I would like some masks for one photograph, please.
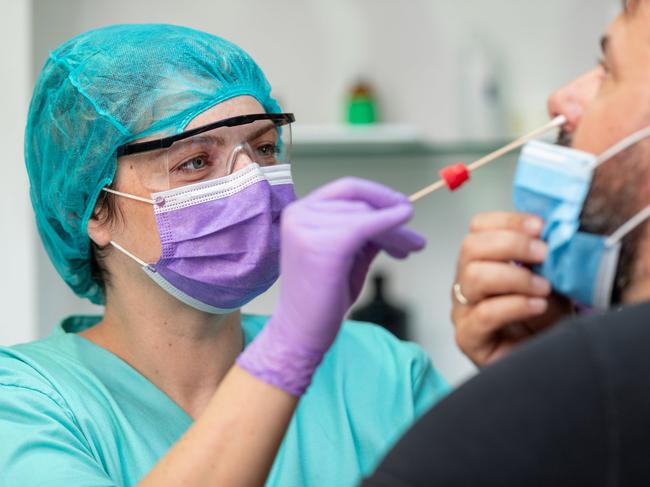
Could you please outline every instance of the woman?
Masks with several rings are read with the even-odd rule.
[[[412,213],[406,197],[371,182],[340,180],[295,203],[289,163],[292,114],[282,114],[259,67],[240,48],[217,37],[185,28],[166,25],[128,25],[103,28],[80,35],[52,51],[36,84],[26,134],[26,159],[39,233],[55,267],[75,293],[105,306],[104,316],[67,318],[48,339],[0,350],[0,478],[9,485],[193,485],[260,484],[268,475],[268,485],[352,485],[372,468],[397,436],[448,389],[419,348],[399,342],[373,326],[346,324],[336,339],[343,317],[358,294],[370,263],[380,249],[400,259],[424,246],[423,238],[403,226]],[[273,285],[281,266],[283,279],[279,300],[272,318],[242,315],[238,309]]]

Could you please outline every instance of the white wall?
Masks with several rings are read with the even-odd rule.
[[[0,346],[33,339],[36,335],[36,315],[37,303],[36,296],[35,231],[28,199],[28,185],[23,162],[23,133],[31,89],[31,1],[0,0],[0,44],[3,53],[0,66],[0,165],[2,172],[0,179],[0,255],[2,259],[2,276],[0,280],[0,308],[3,314],[0,326]]]
[[[424,0],[196,0],[189,2],[150,0],[56,0],[35,0],[37,54],[44,55],[46,51],[73,34],[111,23],[158,22],[183,24],[220,35],[241,45],[261,64],[286,108],[296,112],[302,122],[330,122],[341,120],[343,95],[348,84],[360,75],[368,75],[381,94],[384,117],[388,120],[415,123],[434,139],[460,138],[458,77],[463,47],[473,39],[490,46],[501,56],[506,67],[502,72],[510,114],[510,124],[520,131],[543,118],[546,97],[549,91],[593,66],[598,54],[599,37],[608,21],[618,10],[619,0]]]
[[[301,123],[339,122],[346,85],[362,74],[371,78],[380,93],[384,120],[416,125],[430,140],[462,139],[459,109],[462,94],[458,91],[459,53],[471,39],[479,39],[500,55],[506,67],[501,76],[507,91],[510,129],[521,132],[545,119],[545,100],[550,91],[594,65],[598,52],[598,39],[606,23],[616,13],[618,0],[465,0],[461,2],[448,0],[195,0],[191,2],[163,1],[34,0],[34,70],[39,69],[48,51],[67,38],[88,29],[119,22],[167,22],[187,25],[223,36],[243,46],[262,65],[285,109],[295,112]],[[412,309],[417,338],[429,352],[440,369],[454,383],[473,371],[469,363],[455,348],[449,314],[449,287],[452,281],[457,250],[471,216],[478,211],[509,208],[513,159],[508,159],[482,171],[468,188],[456,195],[439,194],[419,204],[413,225],[429,237],[430,249],[404,264],[383,259],[378,263],[393,274],[392,295]],[[416,157],[384,158],[308,158],[296,161],[295,176],[300,193],[341,175],[354,174],[382,181],[405,192],[417,189],[422,182],[432,180],[443,161]],[[58,279],[41,250],[38,257],[39,332],[46,333],[61,316],[74,312],[98,311],[75,298]],[[248,307],[255,311],[270,311],[275,295],[273,291]]]

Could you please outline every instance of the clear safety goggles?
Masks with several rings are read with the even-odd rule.
[[[127,144],[117,148],[117,158],[127,158],[143,185],[152,192],[162,191],[227,176],[252,163],[264,166],[290,163],[291,141],[291,123],[296,120],[292,113],[270,114],[264,113],[238,116],[216,122],[175,135],[154,140]]]

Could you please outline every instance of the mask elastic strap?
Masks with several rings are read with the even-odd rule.
[[[595,167],[599,166],[608,160],[622,152],[646,138],[650,136],[650,126],[649,126],[636,132],[625,138],[608,149],[597,158]]]
[[[137,257],[115,242],[111,240],[109,244],[139,264],[144,267],[148,267],[148,264]]]
[[[103,191],[110,193],[127,198],[137,201],[138,201],[154,205],[155,203],[153,200],[142,197],[129,194],[118,191],[108,188],[102,188]]]
[[[610,247],[621,241],[624,237],[630,233],[649,218],[650,218],[650,204],[632,217],[610,236],[606,239],[605,244],[606,247]]]

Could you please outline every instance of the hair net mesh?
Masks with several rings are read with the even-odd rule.
[[[116,169],[115,150],[122,144],[154,133],[164,135],[181,132],[195,116],[218,103],[236,96],[247,95],[255,97],[268,112],[280,112],[279,106],[270,95],[270,86],[259,68],[249,55],[232,43],[209,34],[179,26],[146,24],[142,25],[117,25],[86,32],[66,42],[50,54],[36,83],[29,111],[25,142],[25,158],[30,181],[30,194],[38,229],[46,250],[56,269],[76,294],[101,305],[104,301],[102,289],[91,277],[91,250],[86,228],[101,189],[112,182]]]

